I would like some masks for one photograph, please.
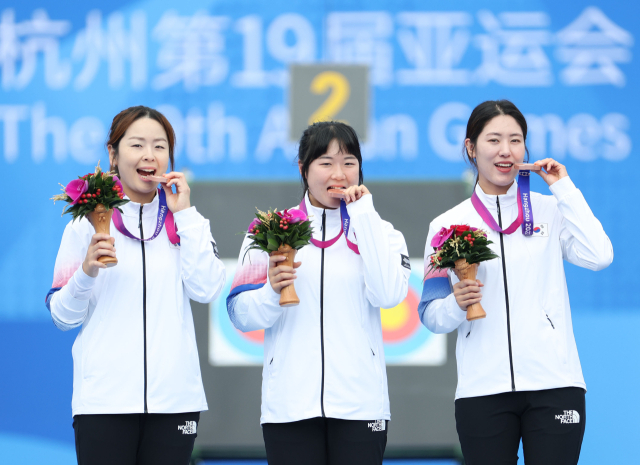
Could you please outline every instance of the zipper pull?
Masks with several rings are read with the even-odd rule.
[[[471,331],[469,331],[465,337],[468,338],[470,334]]]
[[[139,229],[142,229],[142,217],[143,207],[141,204],[140,210],[139,221],[139,226],[138,224]]]
[[[321,231],[323,231],[325,225],[326,217],[326,211],[324,208],[323,211],[322,220]]]
[[[374,357],[375,355],[375,354],[373,350],[371,348],[371,351],[373,355]]]

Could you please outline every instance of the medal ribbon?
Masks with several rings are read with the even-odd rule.
[[[322,241],[311,238],[310,242],[317,247],[322,248],[326,248],[334,244],[339,239],[342,234],[344,234],[348,246],[354,253],[359,254],[358,246],[348,239],[348,235],[350,224],[350,217],[347,210],[345,201],[341,200],[340,206],[341,226],[342,226],[339,234],[332,239],[327,241]],[[305,199],[300,203],[299,209],[302,211],[308,216]]]
[[[533,217],[530,198],[530,170],[520,170],[518,181],[518,216],[514,222],[506,229],[502,229],[496,222],[487,208],[482,202],[474,191],[471,200],[474,207],[485,223],[495,231],[506,234],[510,234],[517,230],[517,228],[522,224],[522,233],[526,236],[531,236],[533,232]]]
[[[156,226],[153,236],[149,238],[141,239],[133,235],[126,227],[123,222],[121,213],[118,209],[114,209],[112,220],[117,230],[124,235],[132,239],[140,241],[150,241],[156,238],[159,235],[164,225],[169,239],[172,244],[178,244],[180,241],[175,224],[172,212],[167,208],[166,195],[163,189],[158,189],[159,203]]]

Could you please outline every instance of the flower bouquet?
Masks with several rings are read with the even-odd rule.
[[[312,234],[311,222],[305,213],[298,209],[288,209],[281,213],[276,210],[264,212],[258,210],[256,217],[249,226],[248,231],[251,244],[247,250],[258,249],[266,252],[270,255],[283,255],[286,259],[281,264],[293,267],[294,258],[297,250],[309,244]],[[281,290],[280,305],[284,307],[298,305],[300,301],[295,291],[294,285],[290,284]]]
[[[62,213],[72,213],[73,221],[86,217],[94,227],[97,233],[110,234],[110,224],[114,207],[121,211],[119,207],[130,201],[124,198],[122,185],[114,172],[102,172],[98,162],[94,173],[90,173],[70,182],[66,186],[62,186],[63,193],[53,197],[54,202],[60,200],[66,201],[67,205]],[[97,260],[109,267],[115,266],[117,262],[116,257],[102,256]]]
[[[431,245],[435,251],[430,257],[429,270],[452,268],[459,280],[467,279],[476,280],[478,263],[499,257],[487,246],[493,242],[488,240],[486,232],[466,225],[453,225],[448,228],[443,228],[432,238]],[[479,302],[467,307],[467,317],[469,321],[486,317],[486,313]]]

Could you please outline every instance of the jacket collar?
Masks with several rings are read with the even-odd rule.
[[[517,182],[514,180],[513,184],[509,188],[506,194],[500,195],[489,195],[484,192],[478,182],[475,187],[475,192],[477,196],[482,202],[489,210],[497,210],[496,203],[496,198],[498,196],[501,207],[505,207],[513,205],[517,202]]]
[[[308,190],[303,200],[305,203],[309,217],[312,222],[312,226],[314,230],[313,235],[314,239],[322,239],[322,221],[323,211],[325,214],[325,225],[327,232],[325,235],[325,240],[332,239],[329,236],[329,232],[333,232],[337,233],[341,226],[340,208],[332,209],[326,209],[313,206],[309,199]]]
[[[149,217],[153,216],[153,217],[157,216],[158,209],[159,205],[159,196],[157,192],[153,199],[150,203],[143,204],[143,218]],[[134,216],[139,218],[140,212],[140,208],[141,204],[131,201],[128,196],[125,195],[125,199],[129,199],[130,201],[121,207],[124,216]]]

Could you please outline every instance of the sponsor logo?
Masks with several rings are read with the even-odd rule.
[[[401,254],[401,265],[406,268],[410,270],[411,270],[411,267],[409,257],[405,255]]]
[[[186,421],[186,425],[178,425],[178,430],[183,432],[181,433],[183,434],[196,434],[197,426],[197,422],[195,421]]]
[[[375,432],[384,431],[386,425],[385,420],[376,420],[376,421],[368,423],[368,428],[371,428],[372,432]]]
[[[559,415],[555,415],[555,419],[560,421],[561,424],[578,424],[580,421],[580,416],[578,412],[574,410],[565,410],[563,414]]]

